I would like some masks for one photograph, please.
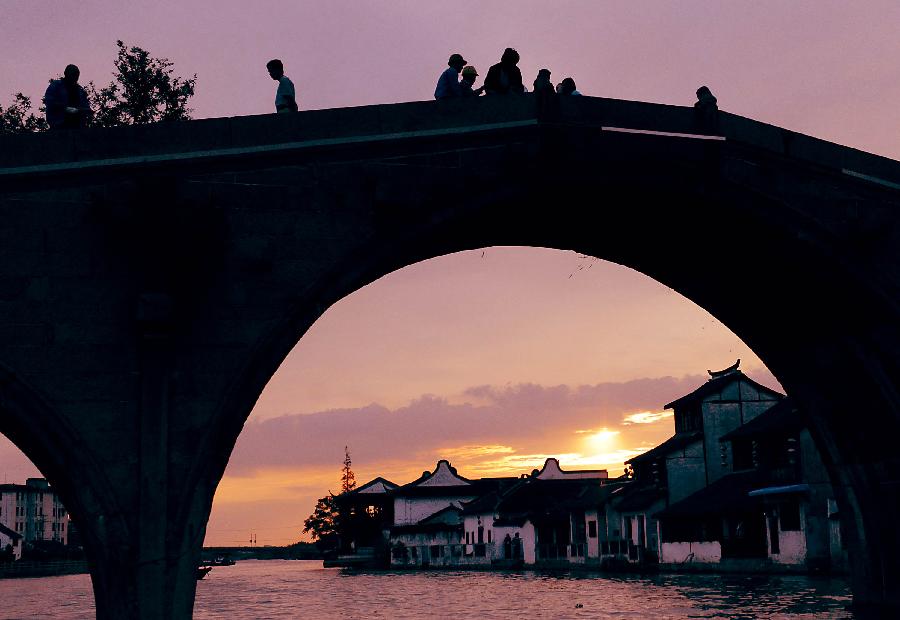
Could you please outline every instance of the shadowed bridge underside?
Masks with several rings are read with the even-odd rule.
[[[30,457],[59,491],[86,543],[100,618],[190,618],[197,563],[214,492],[245,419],[268,380],[305,331],[333,302],[395,269],[446,253],[495,245],[539,246],[576,251],[632,267],[671,287],[715,315],[757,353],[809,417],[838,492],[844,536],[850,546],[855,601],[876,609],[900,609],[899,454],[893,442],[900,428],[900,164],[729,114],[702,123],[689,108],[581,97],[544,105],[525,97],[420,103],[1,138],[0,150],[0,428]]]

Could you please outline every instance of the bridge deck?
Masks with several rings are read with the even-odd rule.
[[[418,102],[308,111],[290,115],[262,115],[137,126],[0,136],[0,191],[15,191],[30,180],[102,169],[131,169],[155,166],[280,154],[329,148],[351,147],[453,135],[460,136],[512,130],[552,123],[606,129],[623,129],[692,136],[714,134],[732,142],[835,171],[892,189],[900,189],[900,162],[724,112],[720,113],[715,131],[701,127],[692,108],[687,107],[590,97],[562,99],[558,116],[551,119],[539,114],[532,95],[514,98],[491,98],[446,102]]]

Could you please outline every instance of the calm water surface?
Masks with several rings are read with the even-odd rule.
[[[344,572],[337,569],[323,569],[319,561],[242,561],[231,567],[217,567],[197,586],[195,619],[381,618],[399,619],[440,618],[522,619],[613,618],[617,619],[678,618],[853,618],[845,608],[851,600],[847,582],[837,579],[778,576],[661,575],[648,578],[611,576],[591,573],[551,574],[536,572]],[[0,580],[0,618],[84,619],[93,617],[93,598],[87,574],[35,579]]]

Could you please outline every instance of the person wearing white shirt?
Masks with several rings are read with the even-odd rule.
[[[282,61],[278,59],[274,59],[265,64],[271,78],[279,82],[279,84],[276,92],[275,105],[277,113],[286,113],[299,111],[293,82],[285,75]]]

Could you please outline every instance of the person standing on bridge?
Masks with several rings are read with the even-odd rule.
[[[460,84],[459,75],[463,68],[466,64],[466,60],[459,53],[455,53],[450,56],[448,63],[449,67],[443,71],[438,80],[434,95],[435,99],[439,100],[462,97],[463,93]]]
[[[486,94],[506,94],[511,93],[520,94],[525,92],[521,72],[517,65],[520,59],[518,52],[512,48],[506,48],[500,62],[490,67],[484,82],[484,86]]]
[[[77,83],[81,72],[75,64],[68,64],[65,69],[63,78],[51,81],[46,91],[43,99],[46,109],[46,120],[51,129],[79,128],[85,126],[91,115],[91,110],[85,90]]]
[[[298,105],[296,99],[294,84],[284,73],[283,62],[279,59],[274,59],[265,64],[271,78],[279,83],[276,93],[275,101],[276,113],[289,113],[298,111]]]

